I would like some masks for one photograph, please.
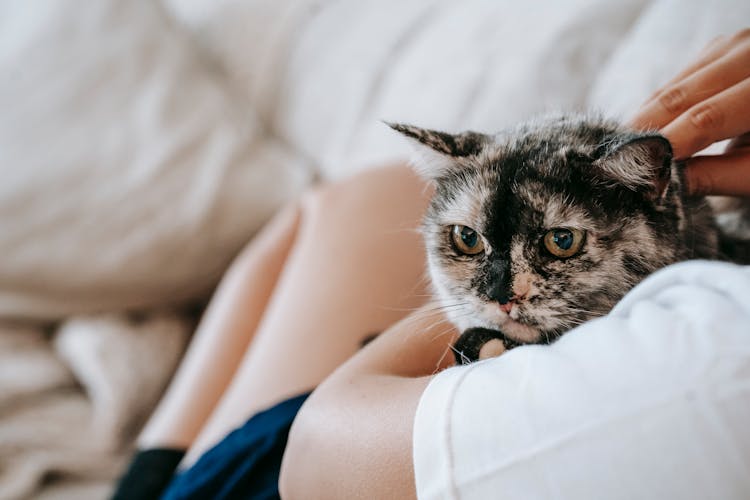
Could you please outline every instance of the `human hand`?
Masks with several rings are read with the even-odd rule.
[[[630,123],[633,127],[643,129],[658,129],[671,141],[675,159],[687,159],[686,180],[688,193],[694,195],[721,195],[750,196],[750,29],[746,29],[730,37],[719,37],[708,45],[696,60],[655,93],[638,111]],[[689,157],[707,146],[724,139],[733,139],[722,155]]]

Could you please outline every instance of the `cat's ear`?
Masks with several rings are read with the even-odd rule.
[[[661,199],[665,192],[671,178],[672,152],[672,146],[665,137],[658,134],[636,135],[621,141],[608,143],[598,159],[594,160],[594,165],[599,171],[613,180],[635,191],[641,192],[654,201]]]
[[[443,132],[421,128],[410,125],[385,122],[388,126],[409,138],[415,145],[416,157],[412,162],[413,168],[423,177],[430,180],[434,180],[442,177],[458,167],[456,159],[474,156],[480,153],[490,140],[489,136],[470,131],[455,135]]]

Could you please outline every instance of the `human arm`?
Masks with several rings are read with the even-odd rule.
[[[316,389],[298,415],[291,430],[281,472],[280,489],[283,498],[414,498],[416,494],[412,461],[412,426],[419,398],[435,372],[451,364],[453,357],[447,350],[457,334],[440,313],[423,307],[382,334],[337,370]]]
[[[688,191],[692,194],[750,196],[750,96],[750,28],[732,36],[718,38],[706,47],[697,60],[682,71],[650,98],[630,121],[632,126],[643,129],[658,129],[671,141],[676,159],[687,159],[686,178]],[[722,155],[691,156],[711,144],[724,139],[734,139]]]

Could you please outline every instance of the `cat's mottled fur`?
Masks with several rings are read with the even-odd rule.
[[[543,118],[491,136],[472,132],[455,135],[395,123],[390,126],[419,143],[420,157],[414,165],[422,175],[434,181],[436,190],[423,223],[432,284],[449,318],[462,330],[477,327],[500,331],[512,343],[548,342],[580,323],[608,312],[624,294],[651,272],[679,260],[718,257],[719,233],[704,197],[685,197],[679,166],[672,161],[670,142],[656,133],[639,133],[612,121],[590,116],[565,115]],[[568,258],[555,257],[544,247],[544,234],[556,228],[576,229],[586,233],[580,252]],[[450,233],[454,225],[471,227],[481,238],[485,250],[474,256],[458,251]]]

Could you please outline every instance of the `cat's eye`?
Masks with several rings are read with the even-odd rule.
[[[484,250],[484,244],[480,235],[473,229],[467,226],[459,225],[453,225],[451,232],[451,237],[456,250],[461,253],[467,255],[476,255],[480,253]]]
[[[581,230],[570,228],[555,228],[548,231],[544,236],[543,241],[546,248],[553,256],[560,258],[567,258],[572,256],[579,252],[584,242],[585,233]]]

